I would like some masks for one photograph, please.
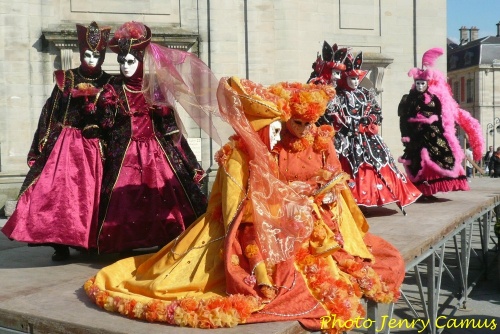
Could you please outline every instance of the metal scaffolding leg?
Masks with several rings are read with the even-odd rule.
[[[371,300],[368,300],[367,303],[367,317],[368,319],[377,320],[378,303],[375,302]],[[377,333],[376,328],[376,326],[370,326],[368,329],[367,333],[370,334],[375,334]]]
[[[435,320],[437,317],[437,303],[435,300],[436,289],[435,282],[435,256],[433,252],[427,259],[427,268],[428,280],[427,285],[428,289],[427,293],[428,297],[427,303],[428,313],[428,318],[430,321],[429,326],[429,330],[430,334],[436,334]]]

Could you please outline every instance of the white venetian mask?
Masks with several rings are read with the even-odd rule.
[[[120,62],[120,68],[123,75],[128,78],[133,76],[137,69],[139,64],[139,61],[133,55],[129,53],[124,57],[122,62]]]
[[[282,127],[281,122],[279,121],[275,121],[271,123],[269,127],[270,149],[272,150],[273,148],[280,140],[281,139],[280,134]]]

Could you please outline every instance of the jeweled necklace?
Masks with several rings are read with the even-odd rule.
[[[137,91],[133,90],[132,90],[125,85],[127,84],[123,84],[123,86],[124,90],[125,90],[131,93],[143,93],[147,90],[146,89]]]
[[[87,81],[95,81],[99,79],[100,79],[104,72],[104,71],[101,70],[101,71],[98,77],[96,78],[90,78],[86,77],[80,72],[80,68],[78,68],[77,71],[79,76]]]

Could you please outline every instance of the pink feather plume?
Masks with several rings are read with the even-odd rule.
[[[422,68],[427,67],[433,67],[437,58],[441,56],[444,53],[442,48],[431,48],[423,54],[422,59]]]

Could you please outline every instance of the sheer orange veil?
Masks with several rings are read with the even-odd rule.
[[[244,95],[237,91],[231,86],[231,78],[222,78],[217,92],[220,113],[231,125],[244,142],[250,159],[249,167],[250,171],[248,192],[253,208],[253,221],[257,234],[259,246],[263,255],[268,263],[277,263],[291,258],[302,243],[310,234],[312,230],[312,219],[310,205],[307,198],[300,195],[277,177],[278,166],[268,148],[263,142],[248,120],[245,109],[250,105],[241,103],[250,99],[258,99],[256,104],[249,104],[258,106],[265,102],[271,107],[278,108],[272,100],[280,97],[274,96],[263,87],[248,80],[240,80],[245,88]]]

